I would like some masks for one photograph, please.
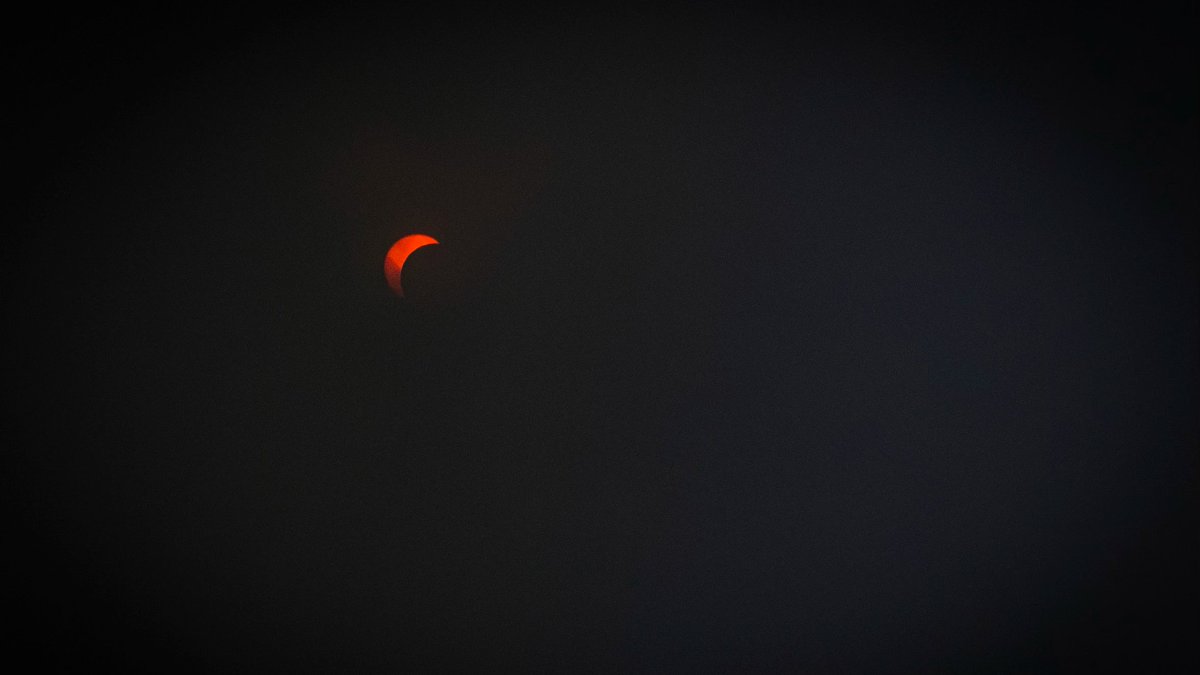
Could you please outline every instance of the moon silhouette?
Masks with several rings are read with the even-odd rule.
[[[416,250],[422,247],[440,243],[435,239],[423,234],[414,234],[403,237],[394,243],[385,256],[384,271],[388,284],[397,295],[403,298],[404,294],[401,279],[403,266],[410,255]]]

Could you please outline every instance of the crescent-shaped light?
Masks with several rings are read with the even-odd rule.
[[[422,247],[440,243],[435,239],[426,235],[416,234],[403,237],[394,243],[385,256],[384,271],[388,284],[398,296],[404,297],[403,288],[401,282],[402,269],[408,257],[416,250]]]

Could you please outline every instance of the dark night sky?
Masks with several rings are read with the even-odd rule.
[[[22,626],[9,637],[19,655],[61,667],[233,672],[961,672],[1134,671],[1194,648],[1197,613],[1197,90],[1196,17],[1139,3],[1123,10],[867,12],[735,7],[511,13],[325,10],[45,13],[9,23],[10,242],[6,250],[10,401],[7,490],[12,520],[5,601]],[[383,283],[382,258],[393,240],[415,231],[440,238],[406,267],[407,303]]]

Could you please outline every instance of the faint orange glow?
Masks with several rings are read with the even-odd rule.
[[[388,284],[397,295],[404,297],[401,281],[402,270],[406,260],[417,249],[425,246],[440,243],[433,238],[426,235],[415,234],[403,237],[394,243],[385,257],[384,270]]]

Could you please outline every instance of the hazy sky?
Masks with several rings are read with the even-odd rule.
[[[429,15],[399,10],[41,16],[18,30],[12,229],[6,302],[16,340],[5,365],[14,389],[11,488],[17,533],[10,601],[26,619],[17,647],[52,664],[205,671],[904,672],[1091,670],[1173,654],[1193,632],[1175,613],[1195,614],[1197,394],[1196,57],[1190,19],[1138,7],[1135,14],[969,11],[864,16],[794,6],[786,11],[706,5],[702,9]],[[410,258],[402,302],[385,285],[382,257],[397,238],[418,231],[441,240]]]

